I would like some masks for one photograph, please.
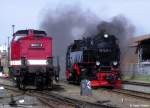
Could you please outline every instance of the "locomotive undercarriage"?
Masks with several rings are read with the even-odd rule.
[[[109,66],[105,67],[105,69],[106,70],[101,70],[104,69],[104,67],[101,67],[101,69],[98,69],[94,66],[90,64],[91,65],[84,66],[84,68],[82,64],[82,66],[79,66],[79,71],[78,73],[78,69],[69,69],[67,70],[71,70],[69,74],[69,78],[67,80],[72,83],[79,84],[80,84],[81,80],[83,79],[87,79],[91,81],[91,86],[94,87],[98,87],[103,86],[107,87],[108,85],[108,87],[119,88],[121,82],[120,81],[120,77],[118,73],[119,73],[118,71],[114,71],[110,70],[112,68]],[[79,73],[81,74],[76,74]]]
[[[16,82],[17,87],[20,89],[24,89],[28,86],[32,86],[32,85],[36,87],[36,89],[40,89],[40,90],[48,88],[52,88],[53,86],[53,78],[55,74],[54,75],[54,71],[53,68],[48,66],[44,67],[34,67],[22,66],[14,69],[12,69],[14,73],[14,77]]]

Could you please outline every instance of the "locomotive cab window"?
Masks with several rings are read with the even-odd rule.
[[[22,38],[27,36],[28,34],[28,30],[21,30],[17,31],[17,32],[13,34],[14,41],[16,41]]]
[[[47,36],[46,32],[42,31],[34,30],[33,33],[34,35],[39,36]]]
[[[26,36],[24,35],[17,35],[15,36],[14,37],[14,41],[16,41]]]

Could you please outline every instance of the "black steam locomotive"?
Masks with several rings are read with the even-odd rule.
[[[82,38],[84,39],[78,40],[74,40],[74,43],[69,46],[68,47],[66,57],[66,77],[69,82],[80,83],[81,80],[83,79],[87,79],[91,81],[91,86],[96,87],[101,86],[105,86],[120,87],[121,83],[120,76],[119,64],[120,58],[120,51],[117,38],[113,35],[107,34],[103,32],[100,33],[92,37]]]

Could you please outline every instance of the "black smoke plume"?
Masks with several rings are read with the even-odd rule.
[[[122,54],[124,54],[128,48],[128,42],[130,38],[131,40],[131,36],[132,38],[135,30],[135,27],[123,16],[122,15],[118,15],[118,16],[113,17],[111,21],[110,22],[106,21],[101,21],[98,25],[97,27],[99,32],[103,30],[107,31],[106,32],[106,33],[115,35],[119,41],[119,43]]]
[[[89,11],[84,11],[80,8],[75,6],[71,7],[60,8],[55,10],[49,10],[45,16],[40,26],[40,28],[46,30],[50,35],[53,39],[53,55],[55,56],[59,56],[61,64],[61,71],[64,75],[65,67],[65,55],[67,50],[67,46],[75,39],[77,39],[81,37],[84,33],[84,36],[91,33],[96,30],[96,26],[98,22],[97,18],[94,14]]]
[[[128,44],[128,38],[130,38],[130,36],[133,36],[134,28],[135,27],[131,24],[129,22],[124,16],[117,16],[111,19],[113,20],[109,21],[102,21],[95,15],[92,12],[88,11],[84,11],[80,8],[78,6],[68,7],[69,6],[61,8],[54,10],[48,10],[48,11],[40,25],[40,28],[46,30],[50,35],[53,39],[53,49],[54,53],[53,54],[54,56],[58,56],[60,57],[61,67],[62,76],[64,76],[65,70],[65,56],[67,48],[67,47],[74,39],[78,39],[82,37],[83,36],[94,36],[91,34],[96,34],[102,30],[105,29],[105,30],[108,34],[112,34],[116,36],[118,38],[120,45],[122,53],[123,54],[127,48]]]

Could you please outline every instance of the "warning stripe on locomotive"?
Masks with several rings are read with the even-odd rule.
[[[30,65],[47,65],[47,60],[27,60],[27,64]],[[11,62],[10,60],[10,65],[21,65],[21,60],[12,60]]]

